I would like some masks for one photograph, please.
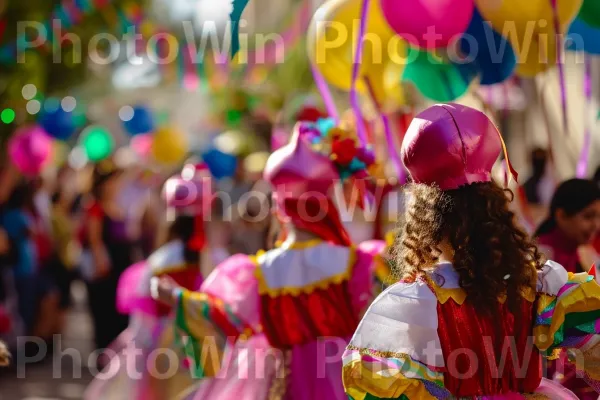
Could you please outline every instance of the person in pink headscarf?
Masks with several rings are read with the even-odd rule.
[[[532,239],[516,225],[514,214],[509,208],[510,195],[492,180],[491,169],[503,149],[508,168],[515,177],[500,132],[483,112],[453,103],[432,106],[415,117],[408,129],[402,145],[402,159],[412,178],[406,218],[395,245],[400,281],[387,289],[371,304],[349,344],[343,358],[343,382],[350,400],[405,399],[578,399],[574,394],[557,383],[544,379],[542,373],[542,356],[554,357],[559,350],[567,350],[581,373],[598,388],[600,373],[597,351],[600,340],[600,287],[588,274],[570,274],[560,265],[552,261],[545,262]]]
[[[219,265],[203,284],[199,292],[185,290],[167,279],[156,280],[157,297],[177,308],[177,327],[187,339],[187,350],[198,378],[213,377],[201,381],[190,399],[253,400],[277,398],[302,400],[325,399],[340,400],[346,398],[341,382],[341,353],[371,298],[373,255],[352,245],[331,197],[333,184],[341,175],[363,177],[366,167],[348,141],[345,146],[327,146],[329,140],[342,140],[335,134],[327,134],[311,123],[300,123],[295,129],[290,142],[270,155],[264,175],[275,191],[276,213],[280,216],[285,234],[280,246],[255,256],[235,255]],[[338,149],[336,158],[327,149]]]
[[[173,399],[185,392],[193,383],[189,368],[182,363],[173,363],[169,355],[177,353],[174,340],[173,317],[171,307],[152,299],[150,289],[151,277],[167,277],[186,289],[197,290],[203,282],[202,271],[211,260],[205,230],[205,218],[210,211],[212,199],[211,178],[207,168],[202,165],[188,164],[180,174],[167,179],[163,191],[170,223],[168,228],[166,242],[150,255],[147,260],[133,265],[124,271],[120,278],[117,291],[117,308],[119,312],[130,316],[130,325],[111,346],[111,350],[116,354],[106,367],[106,377],[100,375],[89,386],[84,398],[88,400],[110,399],[151,400]],[[160,358],[155,354],[164,354]]]

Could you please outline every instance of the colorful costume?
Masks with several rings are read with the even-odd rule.
[[[302,400],[323,399],[345,399],[341,380],[341,354],[363,311],[371,300],[373,260],[372,252],[353,247],[340,221],[338,212],[328,194],[334,181],[339,178],[338,166],[312,148],[312,144],[323,135],[311,124],[298,126],[290,143],[273,153],[266,167],[265,178],[275,186],[277,204],[284,218],[300,230],[312,233],[317,239],[301,242],[290,238],[274,249],[251,257],[242,255],[234,256],[217,267],[204,283],[200,292],[182,291],[179,297],[177,325],[187,352],[193,361],[196,376],[214,378],[200,383],[193,399],[246,400],[285,398]],[[324,210],[322,218],[310,221],[301,214],[305,211],[310,216]],[[303,193],[313,193],[316,197],[304,197]]]
[[[194,383],[190,369],[181,362],[183,355],[178,346],[174,348],[175,338],[172,309],[153,299],[150,292],[150,281],[152,277],[168,276],[184,288],[191,290],[198,290],[203,282],[200,266],[186,261],[184,255],[186,248],[199,251],[204,250],[205,241],[202,217],[206,211],[206,205],[210,204],[211,192],[205,183],[211,181],[208,172],[197,166],[185,166],[183,177],[178,176],[170,178],[165,184],[165,197],[167,210],[178,215],[195,216],[197,222],[193,236],[188,244],[179,239],[172,240],[159,248],[145,261],[130,266],[121,276],[117,292],[117,309],[123,314],[130,315],[130,325],[110,347],[117,354],[106,368],[108,379],[96,378],[91,384],[85,394],[86,400],[115,399],[140,400],[152,400],[175,399],[183,395]],[[177,365],[173,365],[173,359],[158,357],[153,352],[163,349],[172,349],[177,355]],[[115,369],[114,364],[119,365],[117,374],[107,372]],[[184,174],[186,170],[196,172],[193,176]],[[165,371],[173,372],[165,378]]]
[[[542,378],[542,355],[553,356],[561,349],[573,349],[578,367],[597,389],[600,373],[593,353],[600,337],[600,288],[590,275],[569,273],[560,265],[550,261],[537,274],[537,288],[523,288],[517,311],[511,312],[502,297],[488,314],[481,314],[467,299],[467,293],[459,286],[459,275],[450,263],[440,263],[411,279],[404,280],[390,287],[375,300],[366,313],[344,355],[343,380],[348,397],[353,400],[382,399],[576,399],[575,395],[558,384]],[[402,151],[404,162],[416,183],[437,184],[443,191],[474,183],[491,181],[490,171],[503,143],[496,129],[484,114],[460,105],[435,105],[416,117],[405,138]]]

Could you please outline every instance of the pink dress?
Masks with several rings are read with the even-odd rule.
[[[173,241],[160,248],[145,261],[132,265],[121,275],[117,291],[117,308],[120,313],[130,315],[129,327],[111,344],[109,350],[114,355],[110,362],[88,387],[84,396],[86,400],[116,399],[139,400],[152,400],[175,399],[183,395],[194,383],[189,369],[180,361],[184,359],[178,347],[174,347],[175,339],[171,309],[152,299],[150,292],[150,279],[154,276],[169,276],[183,286],[193,290],[199,288],[202,283],[202,276],[199,268],[186,265],[183,256],[183,242]],[[180,354],[172,359],[155,357],[158,351],[172,350],[173,354]],[[160,374],[166,371],[170,373],[164,375]]]
[[[281,247],[253,257],[240,255],[232,257],[217,267],[204,283],[200,292],[182,291],[178,308],[177,326],[184,337],[187,352],[193,360],[197,377],[213,377],[200,382],[190,399],[249,400],[278,398],[299,400],[328,399],[345,399],[341,376],[343,351],[364,310],[372,299],[373,270],[375,254],[361,249],[338,246],[319,241],[303,243],[284,243]]]

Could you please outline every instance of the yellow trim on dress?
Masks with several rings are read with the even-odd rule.
[[[356,248],[353,246],[348,248],[350,253],[346,270],[341,273],[307,285],[299,287],[292,287],[292,286],[273,289],[269,287],[263,275],[259,259],[265,252],[260,250],[256,255],[251,257],[251,260],[258,266],[255,269],[255,274],[258,284],[258,290],[260,295],[267,295],[272,298],[284,295],[298,296],[302,294],[310,294],[319,289],[323,290],[327,289],[330,285],[339,284],[349,279],[351,275],[357,259]]]
[[[462,305],[465,301],[467,297],[466,292],[461,288],[443,288],[438,285],[428,276],[424,274],[424,277],[440,303],[445,304],[450,299],[454,300],[458,305]],[[536,296],[535,291],[529,287],[525,287],[521,289],[521,295],[523,298],[531,303],[535,302]],[[504,304],[506,300],[506,295],[498,297],[498,301],[502,304]]]
[[[403,375],[400,370],[393,370],[387,369],[381,370],[381,366],[371,369],[369,364],[363,363],[358,359],[352,361],[343,367],[343,380],[346,393],[356,400],[363,400],[369,394],[381,399],[395,399],[404,394],[408,399],[435,400],[437,399],[429,393],[423,382],[417,379],[410,379]]]
[[[276,244],[277,247],[287,250],[299,250],[311,248],[323,243],[323,239],[310,239],[312,240],[301,241],[297,241],[288,243],[279,241]]]

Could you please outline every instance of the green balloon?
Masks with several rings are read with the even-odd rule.
[[[229,127],[236,128],[240,126],[243,116],[241,111],[230,109],[226,111],[226,122]]]
[[[600,29],[600,1],[596,0],[584,0],[583,4],[579,12],[578,17],[580,19],[587,23],[587,24]]]
[[[429,99],[439,102],[447,102],[452,101],[460,97],[466,93],[469,87],[471,81],[474,76],[467,68],[462,72],[455,64],[447,63],[437,59],[426,51],[410,48],[408,55],[408,61],[402,76],[402,80],[412,82],[423,96]]]
[[[103,126],[90,126],[83,133],[83,147],[89,160],[95,162],[100,161],[110,156],[114,148],[114,140],[108,131]]]

